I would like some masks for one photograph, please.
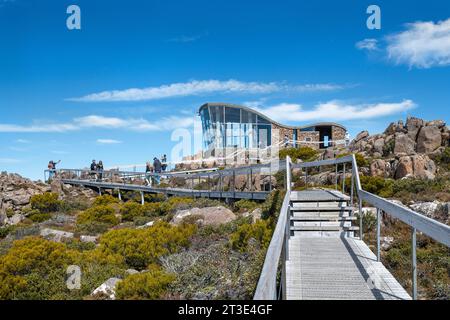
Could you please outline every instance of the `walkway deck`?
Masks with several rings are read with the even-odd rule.
[[[348,235],[343,224],[342,219],[351,224],[350,215],[345,213],[343,207],[348,208],[348,197],[336,191],[314,190],[291,193],[292,209],[292,234],[289,240],[289,259],[286,263],[286,299],[295,300],[375,300],[395,299],[410,300],[411,298],[408,294],[384,266],[377,259],[375,255],[363,241]],[[296,223],[304,223],[303,229],[295,228]],[[331,203],[335,204],[335,211],[330,211]],[[322,208],[326,208],[325,221]],[[334,217],[329,216],[334,212]]]

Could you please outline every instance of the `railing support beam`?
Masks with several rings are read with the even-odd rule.
[[[360,240],[363,240],[363,218],[362,205],[362,201],[363,200],[359,199],[359,207],[360,227],[359,225],[360,229]]]
[[[412,296],[413,300],[417,300],[417,267],[416,248],[416,229],[412,228],[412,277]]]
[[[377,261],[379,262],[381,261],[380,250],[380,238],[381,220],[381,210],[377,208]]]
[[[140,192],[141,196],[141,205],[144,205],[145,203],[144,191],[143,193],[142,191]]]

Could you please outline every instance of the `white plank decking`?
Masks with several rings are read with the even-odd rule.
[[[289,241],[289,259],[286,264],[286,299],[291,300],[370,300],[401,299],[410,300],[411,298],[408,294],[376,257],[363,241],[350,236],[344,230],[336,231],[333,227],[327,232],[322,231],[323,223],[318,225],[313,223],[310,229],[303,231],[294,231]],[[336,205],[335,217],[344,217],[346,213],[338,208],[348,206],[348,197],[342,196],[337,192],[315,190],[302,192],[292,192],[291,200],[297,201],[293,204],[296,209],[325,206],[328,210],[332,202]],[[311,211],[306,210],[302,213],[293,212],[293,216],[303,217],[306,224],[313,216]],[[314,225],[318,226],[318,231],[314,231]],[[325,215],[330,215],[329,209]]]

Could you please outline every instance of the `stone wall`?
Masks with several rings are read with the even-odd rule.
[[[346,135],[346,130],[340,127],[336,126],[332,126],[332,140],[344,140]]]
[[[305,131],[303,132],[299,131],[298,134],[298,140],[301,141],[305,141],[309,140],[313,142],[319,142],[320,140],[320,133],[317,131]],[[303,147],[305,147],[304,146],[313,148],[314,149],[318,149],[320,148],[320,144],[318,143],[303,143],[299,145]]]
[[[275,124],[272,124],[272,144],[275,144],[279,142],[280,141],[284,141],[285,134],[286,135],[287,135],[291,141],[292,139],[293,141],[293,129],[292,129],[281,127]],[[273,133],[274,130],[278,130],[279,131],[278,136],[278,140],[275,140],[274,137],[275,136]]]

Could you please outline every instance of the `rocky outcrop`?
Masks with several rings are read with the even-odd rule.
[[[415,155],[413,156],[405,156],[400,158],[395,172],[395,179],[401,179],[407,177],[415,177],[425,179],[434,179],[436,174],[437,168],[433,160],[432,160],[426,155]]]
[[[73,187],[69,185],[63,185],[60,180],[54,179],[50,186],[39,181],[35,182],[28,179],[24,178],[17,174],[9,174],[3,171],[0,175],[0,223],[5,220],[1,218],[1,217],[8,213],[9,218],[16,214],[21,214],[24,210],[30,208],[30,201],[33,196],[47,192],[54,192],[59,194],[61,200],[70,199],[83,199],[89,201],[96,197],[95,192],[90,189],[81,187]],[[16,224],[18,217],[17,217],[11,221],[11,217],[9,224]]]
[[[411,209],[424,215],[428,217],[439,221],[448,225],[449,221],[450,207],[450,203],[445,203],[437,201],[432,202],[424,202],[416,203],[409,205]]]
[[[64,231],[51,229],[47,228],[45,228],[40,231],[40,235],[45,238],[56,242],[61,242],[66,239],[73,239],[74,235],[73,233]]]
[[[8,211],[17,214],[19,214],[23,208],[29,205],[31,197],[35,195],[50,191],[52,189],[47,185],[40,182],[34,182],[19,175],[15,174],[9,174],[3,171],[0,175],[0,212],[4,213]]]
[[[431,179],[435,177],[437,169],[433,159],[445,150],[445,147],[449,146],[450,131],[443,120],[427,121],[419,118],[409,117],[404,125],[403,120],[396,123],[391,123],[382,134],[371,135],[366,131],[362,131],[351,143],[349,147],[350,151],[360,153],[364,156],[376,159],[371,163],[370,172],[372,176],[378,176],[386,178],[394,178],[399,179],[407,177],[411,177]]]
[[[202,225],[218,225],[227,223],[232,221],[236,219],[236,215],[230,210],[222,206],[216,207],[194,208],[186,210],[178,210],[172,220],[173,224],[177,225],[183,222],[186,218],[192,217],[196,220],[195,222]]]

